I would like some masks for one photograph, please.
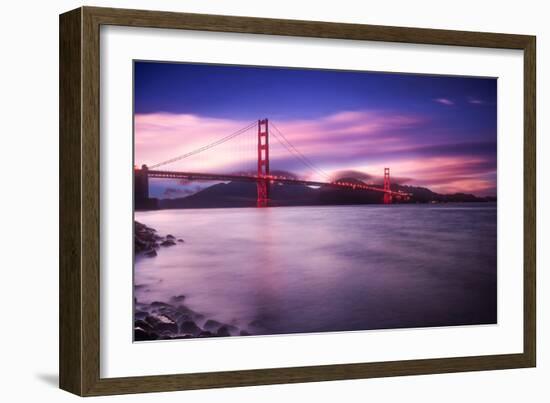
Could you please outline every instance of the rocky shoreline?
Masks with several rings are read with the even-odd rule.
[[[176,239],[173,235],[169,234],[164,237],[158,235],[156,230],[134,220],[134,250],[135,256],[144,255],[142,256],[153,257],[157,256],[157,250],[161,247],[167,247],[174,246],[178,243],[184,243],[184,240],[180,238]]]
[[[236,326],[220,322],[216,320],[207,318],[205,315],[194,311],[184,304],[185,296],[181,295],[171,298],[169,303],[167,302],[155,301],[149,304],[139,302],[135,300],[134,317],[134,341],[164,340],[194,338],[239,336],[246,336],[250,334],[246,331],[240,329]]]
[[[154,301],[150,303],[141,302],[134,298],[134,341],[143,341],[195,338],[237,336],[246,336],[251,334],[233,325],[217,321],[191,309],[185,303],[186,295],[175,295],[168,301]],[[134,242],[135,256],[143,256],[151,258],[157,256],[157,251],[162,247],[169,247],[184,243],[183,239],[178,239],[170,234],[163,237],[157,234],[157,230],[135,221]]]

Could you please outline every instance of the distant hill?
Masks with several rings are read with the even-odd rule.
[[[270,188],[270,206],[336,205],[355,204],[378,204],[382,202],[382,192],[344,189],[327,186],[316,188],[296,185],[272,184]],[[170,199],[162,199],[158,201],[158,207],[162,209],[203,208],[256,207],[256,184],[252,182],[230,182],[216,184],[187,197]],[[452,194],[439,194],[422,187],[404,186],[395,184],[390,187],[395,191],[399,190],[412,194],[411,200],[406,203],[457,202],[476,202],[495,201],[495,198],[482,198],[469,194],[460,193]],[[341,181],[362,183],[356,179],[345,178]]]
[[[436,193],[425,187],[406,186],[395,184],[390,187],[395,191],[401,191],[412,194],[410,202],[415,203],[424,203],[439,202],[443,203],[450,202],[495,202],[497,197],[478,197],[472,194],[463,193],[443,194]]]

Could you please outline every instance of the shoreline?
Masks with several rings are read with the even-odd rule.
[[[182,294],[173,296],[167,301],[155,301],[148,303],[138,301],[135,295],[136,289],[142,285],[133,284],[134,290],[134,341],[145,341],[212,337],[249,336],[249,332],[236,326],[218,321],[192,309],[185,302],[187,297]],[[158,235],[156,230],[134,220],[134,259],[141,258],[153,258],[158,255],[157,250],[166,247],[182,246],[186,244],[183,239],[177,238],[170,234],[163,236]]]

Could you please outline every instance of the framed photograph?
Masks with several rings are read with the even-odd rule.
[[[535,285],[535,36],[83,7],[60,15],[60,388],[82,396],[532,367],[536,364]]]

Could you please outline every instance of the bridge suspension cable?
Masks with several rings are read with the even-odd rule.
[[[271,120],[270,126],[276,130],[272,133],[275,137],[293,156],[299,160],[304,164],[322,176],[331,181],[330,175],[321,169],[316,166],[313,162],[302,153],[292,144],[275,124]]]
[[[189,157],[212,148],[228,141],[246,132],[257,125],[256,120],[249,125],[211,143],[194,150],[170,159],[164,161],[150,166],[149,169],[154,169]]]

